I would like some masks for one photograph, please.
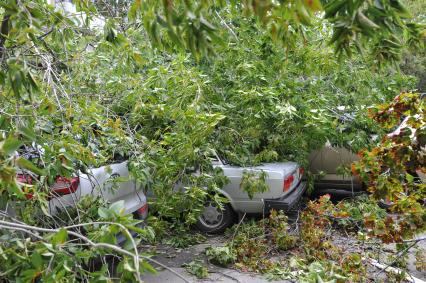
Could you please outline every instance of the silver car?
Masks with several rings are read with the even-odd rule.
[[[217,233],[221,232],[234,223],[236,213],[251,213],[256,214],[267,213],[270,209],[274,209],[288,211],[298,203],[306,188],[306,182],[302,181],[303,169],[296,162],[272,163],[267,163],[259,166],[249,167],[240,167],[227,164],[216,155],[212,160],[213,167],[222,169],[224,175],[231,181],[220,190],[220,194],[228,199],[229,203],[225,204],[223,210],[218,207],[212,202],[207,202],[204,209],[197,222],[197,227],[202,231],[210,233]],[[240,186],[244,172],[255,172],[259,173],[263,171],[267,175],[266,181],[270,189],[265,192],[255,194],[251,200],[247,193],[240,188]]]
[[[148,206],[145,195],[142,188],[135,180],[130,177],[128,167],[128,161],[90,169],[88,174],[76,174],[73,178],[56,177],[55,181],[51,186],[51,197],[49,201],[49,213],[53,215],[60,210],[75,206],[78,201],[85,195],[100,196],[109,203],[113,203],[119,201],[124,201],[124,213],[133,213],[138,219],[145,219],[148,212]],[[17,173],[17,181],[23,186],[32,186],[35,182],[37,177],[29,172],[22,171]],[[26,193],[27,200],[33,198],[33,194]],[[8,212],[14,214],[10,208]]]

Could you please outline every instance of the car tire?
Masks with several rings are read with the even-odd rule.
[[[227,228],[234,224],[235,217],[235,213],[230,204],[223,204],[223,211],[216,205],[211,201],[205,203],[205,207],[202,213],[198,218],[196,225],[199,230],[203,232],[208,233],[214,234],[223,232]]]

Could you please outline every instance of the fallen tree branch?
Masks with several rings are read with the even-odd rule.
[[[235,32],[234,31],[226,22],[220,15],[216,10],[215,12],[217,16],[220,20],[222,24],[226,27],[236,40],[237,41],[239,41],[239,39]]]
[[[161,263],[157,261],[146,256],[142,256],[138,254],[134,254],[118,246],[106,243],[96,243],[84,236],[80,234],[73,231],[67,230],[68,234],[69,234],[82,240],[94,248],[105,248],[110,249],[122,254],[129,256],[133,258],[140,258],[154,263],[166,269],[184,281],[190,283],[190,281],[183,276],[172,269]],[[33,235],[32,231],[42,232],[47,233],[58,233],[61,229],[52,229],[39,227],[16,223],[0,220],[0,224],[2,228],[12,230],[18,230]],[[140,275],[139,266],[134,266],[137,270],[137,281],[142,282]],[[73,225],[65,228],[70,229]],[[86,224],[79,224],[84,226]],[[92,223],[87,223],[88,225]]]
[[[12,228],[14,229],[10,229],[10,227],[8,226],[0,225],[1,230],[2,229],[6,229],[17,231],[23,232],[28,234],[39,240],[44,240],[44,238],[32,232],[22,228],[14,227]]]
[[[386,272],[392,272],[399,275],[402,274],[403,274],[404,271],[398,268],[387,266],[378,262],[379,261],[369,258],[364,258],[364,260],[366,260],[372,265],[382,270],[382,271],[386,270]],[[405,272],[407,275],[406,274],[405,280],[409,282],[416,283],[426,283],[426,281],[420,279],[408,274],[409,273]]]
[[[399,258],[407,253],[409,250],[410,249],[416,245],[421,239],[420,239],[417,241],[411,242],[411,244],[401,251],[397,252],[395,256],[397,259],[386,265],[383,269],[379,271],[377,275],[381,274],[384,271],[389,268],[397,262],[398,258]]]
[[[403,240],[403,242],[408,242],[406,243],[411,242],[416,242],[416,243],[421,241],[426,240],[426,237],[422,237],[420,238],[411,239],[407,240]]]
[[[241,224],[244,221],[246,214],[245,212],[238,224],[236,228],[232,237],[231,246],[230,244],[232,250],[233,246],[233,245],[235,237]]]

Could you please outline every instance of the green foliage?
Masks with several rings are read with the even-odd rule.
[[[191,274],[195,275],[198,279],[204,279],[208,277],[208,270],[206,266],[200,261],[192,261],[189,263],[184,265],[185,269]]]
[[[336,205],[332,204],[327,196],[315,201],[310,202],[307,209],[301,213],[300,220],[297,224],[298,232],[293,229],[287,221],[287,217],[282,212],[272,211],[269,217],[257,222],[252,220],[235,225],[226,232],[230,238],[224,247],[212,248],[207,249],[209,258],[214,259],[213,264],[225,265],[221,260],[232,253],[234,257],[234,266],[243,271],[249,271],[263,274],[269,280],[294,280],[302,282],[363,282],[367,280],[367,271],[361,254],[356,252],[350,253],[333,243],[329,232],[332,228],[332,210],[337,211],[347,206],[354,209],[358,203],[361,207],[357,210],[364,210],[361,202],[343,202]],[[285,258],[277,257],[277,251],[287,251]],[[334,229],[333,234],[339,233]]]
[[[252,221],[247,223],[243,223],[234,233],[233,238],[229,244],[234,251],[237,257],[235,266],[244,271],[250,271],[264,273],[278,272],[282,266],[269,258],[269,253],[273,250],[291,250],[295,245],[298,239],[293,235],[289,234],[289,227],[287,223],[287,218],[282,212],[272,211],[270,216],[259,223]]]
[[[35,207],[31,207],[29,208],[27,204],[21,209],[25,210],[21,214],[25,222],[34,225],[44,225],[54,227],[59,224],[65,226],[70,226],[75,224],[75,219],[78,219],[78,221],[84,223],[88,223],[100,219],[101,215],[99,212],[102,211],[109,214],[108,204],[102,198],[98,197],[94,197],[87,195],[79,199],[75,207],[60,208],[57,213],[57,219],[46,218],[41,211],[37,211]]]
[[[157,46],[171,50],[178,48],[190,51],[198,59],[215,51],[214,47],[223,43],[223,38],[238,42],[238,32],[234,31],[235,22],[228,23],[219,15],[225,11],[242,19],[249,19],[261,26],[273,40],[280,43],[290,51],[298,48],[298,38],[306,38],[307,28],[317,22],[331,23],[333,34],[329,42],[334,45],[338,54],[345,52],[350,56],[354,50],[361,52],[369,48],[378,62],[389,61],[397,61],[404,43],[413,39],[424,40],[424,27],[411,21],[410,14],[405,6],[399,1],[386,1],[366,2],[360,1],[350,2],[341,0],[319,1],[294,1],[280,2],[256,0],[252,1],[194,1],[190,3],[186,1],[135,1],[130,9],[129,18],[137,22],[140,18],[153,43]],[[226,31],[220,26],[226,26]]]
[[[306,283],[311,282],[345,282],[348,278],[340,274],[339,273],[339,268],[334,265],[327,262],[312,262],[308,267],[306,271],[300,277],[300,282]]]
[[[341,265],[342,273],[351,278],[354,282],[359,282],[363,281],[367,274],[367,268],[365,263],[362,258],[362,255],[358,253],[351,253],[347,255],[346,255],[342,261]]]
[[[165,242],[167,244],[173,247],[178,248],[185,248],[189,246],[201,243],[206,241],[206,237],[201,234],[197,233],[190,233],[185,229],[184,228],[181,232],[174,235],[169,236]]]
[[[341,202],[336,206],[337,210],[336,210],[331,214],[338,218],[338,223],[348,227],[348,226],[353,225],[362,225],[363,221],[366,217],[370,215],[374,215],[378,219],[384,219],[387,215],[386,211],[379,206],[375,200],[370,198],[366,195],[362,195],[357,197],[352,200]]]
[[[224,247],[210,247],[206,248],[206,254],[209,260],[210,261],[215,264],[226,267],[227,266],[235,262],[236,258],[236,256],[232,249],[233,248],[231,248],[227,246],[222,246]]]
[[[418,41],[415,42],[421,46],[420,50],[412,49],[405,50],[403,54],[402,59],[400,63],[400,67],[402,71],[406,74],[412,75],[417,77],[418,81],[416,89],[421,93],[426,91],[426,66],[425,41]],[[425,25],[426,23],[426,19],[424,11],[426,10],[426,2],[422,0],[418,1],[410,1],[406,3],[407,7],[414,18],[414,20],[420,24]]]
[[[267,173],[263,171],[257,172],[253,171],[253,172],[244,171],[243,173],[240,185],[240,189],[246,192],[251,200],[252,198],[253,200],[254,195],[258,193],[262,193],[268,191],[269,187],[267,183],[266,184]]]
[[[361,195],[354,198],[342,201],[335,205],[330,201],[330,195],[324,195],[316,202],[309,203],[309,208],[317,217],[321,216],[321,225],[333,223],[338,225],[348,231],[366,232],[366,227],[364,222],[366,218],[373,217],[378,220],[383,221],[387,216],[386,210],[379,207],[378,202],[367,195]],[[305,222],[308,223],[315,224],[315,222],[311,215],[306,214],[307,218]]]
[[[355,149],[371,146],[370,134],[384,133],[365,113],[365,107],[387,101],[402,89],[410,89],[416,83],[414,79],[400,74],[390,67],[376,71],[375,66],[383,60],[395,60],[404,45],[422,45],[423,27],[405,17],[405,11],[398,1],[353,2],[349,1],[290,1],[285,3],[250,1],[119,1],[112,5],[106,1],[76,1],[79,16],[66,15],[43,0],[7,0],[0,3],[1,30],[0,35],[0,204],[2,211],[13,203],[18,219],[28,225],[51,230],[34,235],[1,228],[1,276],[13,280],[20,277],[30,281],[101,281],[111,277],[106,268],[94,271],[89,268],[92,259],[114,253],[111,249],[87,248],[71,236],[72,229],[58,229],[87,222],[115,222],[108,224],[78,226],[78,230],[95,243],[116,244],[116,233],[124,233],[123,227],[138,232],[143,240],[153,242],[171,230],[187,230],[196,220],[206,201],[224,202],[217,192],[228,181],[219,170],[213,170],[208,155],[214,148],[231,164],[249,165],[265,162],[291,160],[305,164],[310,150],[321,147],[327,141]],[[130,169],[140,185],[155,192],[157,218],[151,222],[152,228],[139,229],[135,220],[123,214],[119,203],[107,204],[98,199],[82,198],[74,209],[65,209],[54,217],[49,213],[50,187],[57,176],[71,177],[76,171],[87,172],[89,167],[101,165],[130,158]],[[128,282],[137,278],[137,270],[153,270],[143,259],[138,267],[133,256],[122,254],[117,276]],[[374,54],[338,61],[329,44],[332,40],[339,51],[350,53],[354,48],[371,49]],[[274,240],[281,249],[293,247],[293,237],[280,235],[288,227],[271,225],[270,230],[275,232]],[[39,176],[33,184],[19,184],[15,174],[20,170],[26,170]],[[263,184],[252,186],[253,180],[246,177],[249,194],[266,190]],[[239,260],[255,270],[254,262],[240,248]],[[237,246],[253,232],[259,237],[262,230],[258,227],[233,241]],[[103,31],[90,25],[101,15],[107,20]],[[38,151],[35,158],[17,157],[16,151]],[[229,249],[224,260],[227,264],[238,259],[233,250]],[[257,258],[265,254],[267,239],[261,243]],[[278,266],[265,260],[259,271]],[[353,113],[353,119],[341,121],[344,113]],[[248,250],[256,248],[254,240],[246,242]],[[326,11],[327,21],[320,19],[321,11]],[[193,240],[185,239],[177,244],[183,246]],[[131,246],[128,238],[126,249]]]
[[[48,229],[44,235],[37,230],[24,237],[19,236],[20,231],[12,228],[1,230],[0,237],[2,244],[0,248],[0,261],[2,268],[2,277],[12,280],[19,280],[30,281],[39,280],[51,282],[66,282],[84,280],[91,280],[96,281],[111,275],[106,265],[96,268],[109,248],[83,248],[75,233],[77,228],[91,241],[110,244],[116,244],[117,234],[122,233],[127,236],[126,228],[141,232],[142,236],[147,237],[143,230],[136,227],[137,221],[133,220],[132,215],[123,215],[123,207],[118,203],[114,203],[108,208],[99,208],[101,218],[104,213],[111,222],[98,224],[82,223],[72,226],[64,226],[60,229]],[[137,262],[130,257],[124,257],[118,275],[123,280],[134,279],[134,274],[137,269],[141,271],[154,270],[151,266],[142,260],[135,266]],[[132,251],[134,247],[131,243],[131,239],[127,237],[127,241],[124,245],[124,249]],[[140,241],[135,238],[136,244]],[[84,241],[84,245],[90,244]],[[26,227],[31,231],[30,226]]]
[[[418,177],[414,177],[418,172],[422,173],[426,172],[424,151],[425,145],[425,100],[422,96],[416,93],[402,93],[390,103],[379,106],[371,111],[373,118],[385,128],[397,131],[384,137],[379,145],[370,151],[360,152],[361,160],[353,166],[353,171],[362,177],[368,185],[368,189],[376,200],[384,199],[392,202],[391,210],[401,216],[398,220],[388,217],[384,219],[377,219],[372,215],[366,219],[366,225],[371,229],[370,233],[380,238],[385,242],[400,242],[405,238],[409,238],[425,229],[426,212],[422,204],[425,194],[426,185]]]
[[[291,249],[295,247],[297,241],[297,237],[288,233],[289,229],[289,226],[287,222],[287,218],[284,214],[280,212],[272,211],[267,223],[271,230],[272,242],[276,245],[277,249],[282,250],[287,250]]]
[[[415,260],[416,258],[415,265],[417,270],[420,271],[425,271],[426,269],[426,254],[424,249],[419,247],[417,247],[415,254]]]

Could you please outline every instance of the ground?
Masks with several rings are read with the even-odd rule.
[[[172,247],[164,245],[160,245],[156,249],[157,254],[154,258],[187,278],[196,282],[221,282],[225,283],[238,282],[255,283],[268,282],[263,276],[251,273],[244,273],[235,269],[227,268],[222,268],[208,263],[204,254],[205,248],[211,246],[219,246],[224,244],[225,240],[224,236],[210,236],[205,243],[193,245],[185,249],[176,249]],[[201,259],[206,262],[209,270],[209,278],[202,280],[198,279],[194,276],[191,275],[181,266],[192,261],[195,259]],[[147,274],[141,277],[145,282],[154,283],[171,282],[176,283],[185,282],[169,271],[161,268],[158,274]],[[274,282],[291,282],[282,280]]]
[[[184,249],[176,249],[167,245],[149,246],[141,246],[142,250],[148,250],[155,251],[154,259],[171,268],[178,273],[195,282],[245,282],[250,283],[271,282],[261,275],[244,272],[231,268],[221,268],[208,262],[204,253],[206,247],[224,245],[226,238],[223,234],[215,236],[208,236],[204,243],[191,246]],[[377,245],[369,244],[363,244],[355,239],[353,236],[344,234],[333,230],[333,243],[337,246],[341,247],[345,252],[359,252],[362,254],[369,252],[380,254],[380,261],[385,262],[387,255],[395,250],[394,245],[386,245],[379,252]],[[209,278],[202,280],[197,278],[186,271],[182,265],[197,259],[203,260],[209,269]],[[158,274],[146,274],[141,277],[146,282],[160,283],[161,282],[185,282],[169,271],[164,269],[159,269]],[[414,265],[414,252],[410,252],[409,271],[411,275],[426,281],[426,273],[417,271]],[[371,282],[386,282],[385,272],[377,276],[379,269],[370,265],[368,265]],[[418,244],[426,249],[426,241],[422,241]],[[289,254],[277,254],[278,258]],[[273,282],[293,282],[291,281],[281,280]],[[422,237],[426,236],[426,234],[419,236]]]

